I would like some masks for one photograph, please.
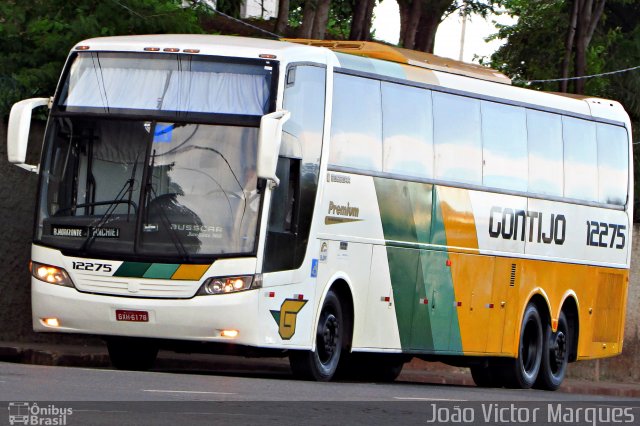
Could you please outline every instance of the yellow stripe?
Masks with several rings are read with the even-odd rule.
[[[478,244],[475,221],[469,195],[467,190],[462,189],[438,186],[437,189],[439,197],[440,206],[442,213],[448,247],[452,249],[459,248],[464,248],[478,250]]]
[[[209,268],[211,265],[181,265],[171,277],[172,280],[199,280]]]

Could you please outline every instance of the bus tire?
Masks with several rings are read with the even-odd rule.
[[[543,335],[541,317],[535,304],[529,303],[526,308],[523,317],[519,340],[518,357],[507,361],[502,369],[505,386],[511,388],[528,389],[532,387],[536,381],[541,366],[543,343]]]
[[[158,347],[151,343],[143,339],[125,338],[110,338],[106,340],[109,355],[112,366],[120,370],[146,371],[153,368],[158,354]]]
[[[316,332],[316,351],[291,351],[289,355],[290,365],[294,376],[307,380],[328,381],[332,379],[338,367],[341,355],[347,344],[344,339],[345,333],[345,324],[342,307],[337,296],[333,291],[329,291],[326,297],[321,310]]]
[[[568,323],[565,315],[562,311],[558,319],[557,332],[553,332],[550,324],[547,324],[544,333],[542,360],[541,369],[536,382],[536,388],[548,390],[557,390],[560,386],[565,376],[568,367],[569,351],[571,344]]]
[[[501,388],[503,385],[503,378],[501,374],[496,365],[472,365],[470,368],[471,375],[473,380],[477,387],[490,388]]]

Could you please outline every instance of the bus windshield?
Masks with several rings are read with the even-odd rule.
[[[248,253],[254,250],[260,198],[255,170],[258,129],[253,127],[229,126],[79,117],[58,117],[51,121],[46,161],[42,171],[42,187],[36,239],[45,244],[81,254],[130,254],[163,256],[184,260],[196,256],[213,256],[232,253]]]
[[[269,111],[272,68],[271,62],[235,59],[231,62],[225,59],[191,55],[113,52],[80,52],[73,60],[67,73],[57,105],[59,111],[117,114],[159,114],[172,117],[184,117],[185,113],[226,114],[261,116]]]

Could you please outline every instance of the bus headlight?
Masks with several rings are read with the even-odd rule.
[[[70,287],[74,287],[73,283],[65,270],[58,267],[47,265],[32,261],[30,264],[31,273],[33,277],[46,283]]]
[[[260,274],[253,276],[240,276],[230,277],[210,278],[205,281],[198,291],[197,295],[210,295],[225,294],[259,288],[262,286],[262,278]]]

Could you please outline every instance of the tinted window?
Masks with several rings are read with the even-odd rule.
[[[383,171],[424,178],[433,178],[433,133],[431,92],[427,90],[390,83],[382,83],[383,133]]]
[[[602,124],[597,124],[597,130],[599,193],[598,200],[603,203],[623,205],[626,203],[628,182],[628,138],[625,128]]]
[[[483,168],[483,185],[491,187],[512,190],[527,191],[528,170],[526,116],[524,108],[483,101],[481,105],[482,109]]]
[[[564,161],[564,193],[565,197],[591,201],[598,201],[598,194],[597,154],[596,133],[596,127],[595,123],[571,117],[563,117]]]
[[[549,113],[531,110],[527,110],[527,124],[529,159],[529,191],[533,193],[563,196],[563,155],[562,122],[561,116]]]
[[[433,97],[435,168],[435,178],[466,183],[482,184],[482,159],[480,105],[480,101],[460,96],[434,92]]]
[[[337,165],[375,171],[382,171],[382,152],[381,127],[382,119],[381,114],[380,81],[340,74],[334,74],[333,106],[330,155],[330,163]]]

